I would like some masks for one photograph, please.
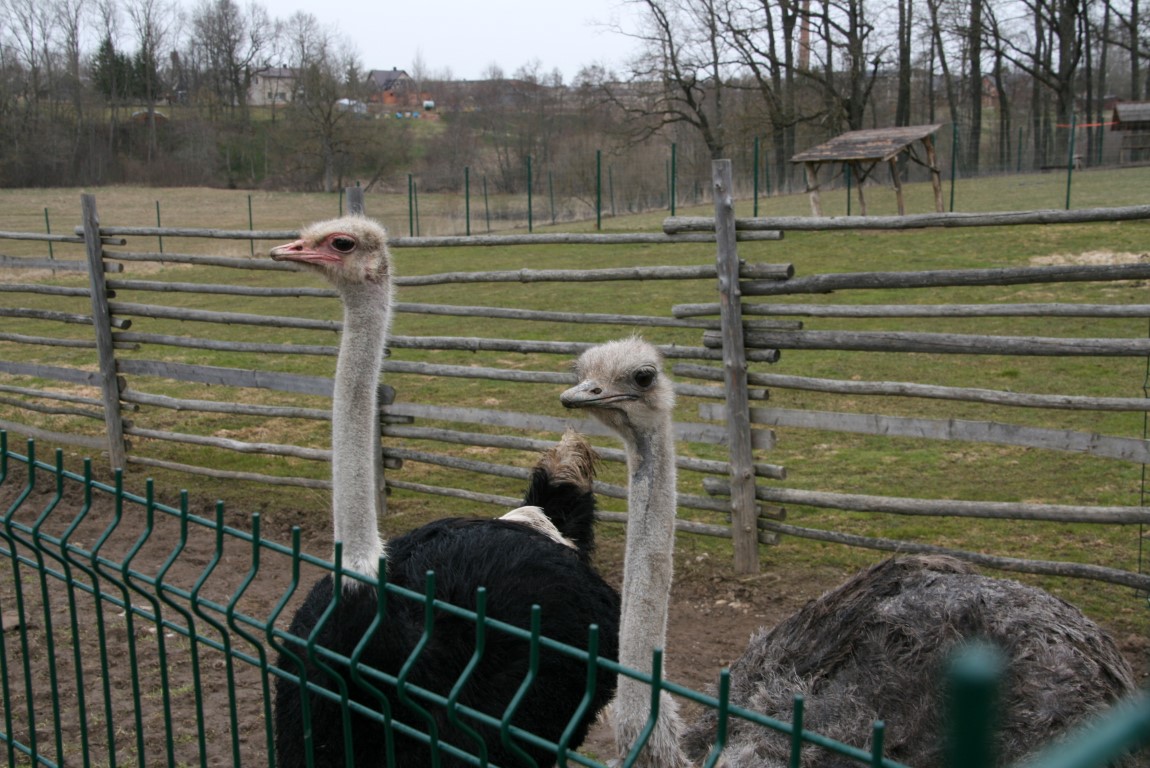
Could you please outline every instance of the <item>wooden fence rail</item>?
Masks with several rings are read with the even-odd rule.
[[[554,359],[570,360],[603,336],[640,330],[663,349],[678,379],[675,392],[699,420],[675,423],[685,450],[676,460],[686,483],[700,492],[681,491],[679,530],[732,538],[737,572],[755,571],[761,546],[785,535],[887,551],[945,552],[995,568],[1087,578],[1149,589],[1150,576],[1114,567],[990,555],[926,543],[827,530],[787,522],[787,507],[900,516],[1122,525],[1150,525],[1146,507],[908,498],[788,488],[786,468],[765,460],[778,428],[1014,446],[1150,464],[1150,441],[1138,438],[991,419],[941,419],[771,405],[770,391],[811,392],[826,396],[943,400],[975,406],[1050,410],[1054,413],[1150,413],[1150,398],[1017,392],[1000,389],[783,375],[752,368],[780,360],[780,349],[967,355],[1150,356],[1147,339],[935,333],[899,330],[806,330],[802,318],[1150,318],[1150,304],[1047,303],[919,304],[787,303],[779,298],[870,290],[1058,284],[1150,279],[1150,264],[796,275],[787,263],[746,263],[739,258],[738,243],[779,241],[782,230],[991,226],[1149,218],[1150,207],[1085,212],[834,219],[736,219],[730,197],[729,166],[719,161],[714,174],[715,218],[668,218],[663,232],[613,235],[496,235],[442,238],[397,237],[395,249],[558,246],[578,248],[703,242],[714,244],[715,263],[690,265],[491,269],[399,275],[397,311],[441,332],[407,333],[401,321],[381,370],[390,381],[380,400],[381,462],[392,490],[505,506],[519,504],[512,490],[528,475],[525,465],[573,420],[522,408],[518,393],[499,397],[512,407],[454,403],[424,386],[444,379],[514,393],[566,387],[575,381]],[[83,196],[77,237],[53,236],[56,243],[84,245],[84,259],[2,257],[0,268],[88,271],[89,286],[57,285],[30,278],[0,283],[0,316],[21,324],[0,334],[0,346],[57,351],[44,362],[26,354],[0,361],[0,429],[105,453],[114,466],[139,466],[288,488],[327,489],[326,472],[310,466],[331,459],[321,431],[307,428],[329,420],[330,377],[306,373],[308,357],[334,357],[339,323],[335,291],[325,287],[280,286],[278,274],[298,268],[262,258],[148,251],[139,238],[194,238],[241,243],[292,240],[295,232],[101,226],[93,197]],[[684,296],[717,301],[669,304],[663,314],[516,306],[514,290],[565,284],[587,291],[606,283],[685,285]],[[421,289],[465,290],[481,285],[506,285],[499,302],[408,300]],[[220,418],[245,426],[290,419],[308,435],[299,445],[260,437],[261,429],[221,429]],[[626,499],[624,487],[605,479],[596,490],[606,500]],[[599,452],[608,466],[625,463],[623,450],[604,446]],[[575,421],[577,427],[596,437],[607,433],[596,421]],[[289,317],[300,301],[325,310]],[[0,231],[0,239],[38,240],[44,237]],[[472,322],[497,331],[465,335]],[[602,519],[621,522],[624,514],[607,509]],[[530,325],[553,324],[545,339]],[[233,270],[247,270],[250,276],[232,280]],[[235,339],[244,328],[258,338]]]

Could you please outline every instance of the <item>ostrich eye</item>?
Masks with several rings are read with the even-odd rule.
[[[635,372],[633,379],[638,386],[645,389],[651,386],[656,377],[656,370],[649,368],[644,368]]]
[[[349,253],[354,250],[357,244],[353,238],[346,236],[337,236],[331,239],[331,246],[336,250],[342,253]]]

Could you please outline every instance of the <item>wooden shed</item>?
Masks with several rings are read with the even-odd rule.
[[[1150,162],[1150,102],[1119,102],[1114,108],[1111,130],[1122,132],[1119,156],[1119,163]]]
[[[930,169],[937,213],[943,212],[941,181],[932,135],[940,128],[940,124],[861,130],[844,133],[824,143],[794,155],[790,161],[806,165],[806,183],[814,216],[822,216],[818,176],[821,166],[828,163],[841,163],[852,170],[856,183],[862,216],[867,214],[863,186],[867,178],[881,162],[888,164],[896,193],[899,216],[905,214],[904,198],[897,166],[898,157],[905,152],[910,160]],[[919,157],[916,144],[922,144],[923,156]]]

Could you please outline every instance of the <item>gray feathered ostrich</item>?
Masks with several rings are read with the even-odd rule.
[[[946,661],[962,643],[983,639],[1000,647],[1008,665],[998,746],[1000,762],[1014,762],[1087,716],[1100,711],[1134,689],[1132,670],[1107,634],[1075,608],[1041,590],[1012,581],[981,576],[951,557],[911,557],[890,559],[862,572],[772,629],[758,633],[731,669],[731,703],[788,721],[795,693],[806,696],[804,728],[863,747],[877,718],[886,721],[886,756],[914,766],[940,765],[942,677]],[[676,492],[672,427],[673,393],[657,348],[634,337],[587,350],[575,364],[580,383],[560,396],[565,407],[587,409],[624,439],[630,477],[619,662],[646,671],[652,649],[664,646],[671,575]],[[716,713],[709,712],[683,730],[675,710],[664,705],[643,764],[667,768],[705,758],[716,739]],[[789,737],[732,718],[723,760],[731,767],[787,765]],[[620,754],[627,754],[650,711],[642,686],[624,676],[610,710]],[[803,765],[832,767],[844,758],[810,746]]]
[[[388,583],[422,593],[427,571],[436,572],[436,599],[474,611],[478,587],[487,589],[486,617],[529,629],[533,605],[541,606],[541,634],[577,648],[588,648],[589,625],[599,625],[599,656],[616,658],[619,596],[592,568],[594,498],[590,491],[593,460],[588,443],[572,433],[539,461],[523,502],[543,508],[565,543],[529,525],[507,520],[453,518],[436,521],[386,543],[378,532],[374,456],[378,446],[377,382],[390,320],[392,270],[383,227],[363,217],[348,217],[307,226],[297,241],[271,249],[272,259],[298,262],[319,272],[338,289],[345,310],[334,385],[332,424],[333,523],[335,540],[343,543],[344,568],[375,578],[383,562]],[[416,687],[447,698],[475,653],[475,622],[438,610],[432,635],[414,661],[409,661],[424,631],[424,604],[391,594],[384,624],[373,634],[360,658],[361,664],[395,677],[404,669],[409,695],[431,718],[408,706],[391,686],[380,683],[394,719],[431,736],[443,767],[467,764],[442,748],[446,743],[504,766],[520,763],[520,749],[539,764],[551,764],[552,752],[517,739],[506,745],[497,729],[460,717],[472,732],[458,726],[444,709],[411,693]],[[433,755],[426,743],[346,710],[338,701],[310,691],[305,701],[298,684],[277,677],[275,707],[277,762],[283,768],[307,765],[308,749],[320,768],[383,766],[391,749],[399,766],[432,765]],[[510,723],[556,743],[567,735],[569,746],[576,747],[614,690],[614,676],[600,669],[592,698],[568,735],[564,733],[580,708],[587,685],[587,664],[557,651],[541,649],[537,677],[515,711]],[[291,622],[290,633],[349,658],[378,614],[376,591],[348,576],[334,611],[320,627],[318,622],[333,601],[333,578],[328,574],[316,582]],[[458,694],[458,702],[500,720],[528,674],[529,643],[492,628],[487,630],[484,654]],[[356,684],[345,667],[328,660],[336,679],[313,660],[301,645],[289,645],[303,664],[283,654],[276,665],[332,691],[346,686],[351,700],[379,712],[378,698]],[[344,721],[350,721],[350,748],[345,744]]]

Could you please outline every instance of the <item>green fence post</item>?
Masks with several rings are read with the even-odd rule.
[[[670,175],[670,212],[671,216],[676,216],[676,206],[677,186],[676,182],[677,164],[677,144],[672,142],[671,152]]]
[[[409,214],[409,236],[414,236],[415,231],[414,212],[414,187],[413,176],[409,172],[408,177],[408,192]]]
[[[483,191],[485,208],[486,228],[487,233],[491,233],[491,218],[488,193],[487,180],[485,174],[483,177]]]
[[[959,135],[958,134],[958,124],[953,122],[952,141],[951,176],[950,181],[950,194],[949,211],[954,212],[955,186]]]
[[[470,225],[470,189],[469,166],[465,166],[464,171],[464,184],[465,206],[465,232],[468,237],[471,234]]]
[[[612,218],[617,215],[615,203],[613,176],[613,166],[608,166],[608,187]]]
[[[253,231],[254,229],[252,203],[252,197],[250,193],[247,197],[248,207],[249,231]],[[249,239],[249,247],[250,253],[254,258],[254,239]]]
[[[1071,202],[1071,193],[1076,137],[1076,114],[1073,114],[1070,129],[1070,135],[1068,143],[1067,173],[1066,192],[1065,209],[1069,211]]]
[[[49,210],[46,206],[44,209],[44,215],[46,234],[51,234],[49,215]],[[49,259],[54,261],[54,255],[53,244],[51,240],[48,241]],[[52,271],[53,277],[55,274],[54,268]]]
[[[601,150],[596,149],[596,156],[596,227],[597,231],[601,230],[602,206],[602,179]]]
[[[985,644],[974,644],[959,652],[952,663],[947,680],[947,729],[944,768],[982,768],[996,764],[994,738],[998,712],[998,686],[1003,668],[1003,661],[997,650]]]
[[[161,219],[161,214],[160,201],[156,200],[155,202],[156,218],[156,224],[157,228],[162,228]],[[158,235],[158,246],[160,254],[164,252],[162,235]]]
[[[556,216],[553,181],[553,171],[549,170],[548,173],[548,188],[551,217],[551,223],[553,226],[556,222]]]
[[[531,157],[529,154],[526,159],[527,181],[527,203],[528,225],[529,233],[533,232],[533,210],[532,187],[532,162]]]

